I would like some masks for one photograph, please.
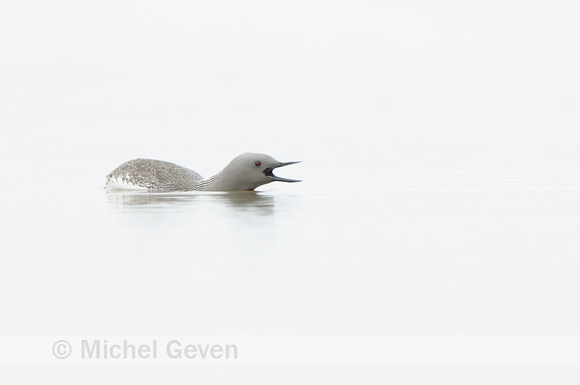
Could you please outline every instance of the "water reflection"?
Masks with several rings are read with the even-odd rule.
[[[150,210],[174,208],[194,206],[204,206],[216,204],[244,211],[251,211],[258,214],[269,214],[273,213],[275,205],[275,200],[273,196],[257,192],[206,193],[121,193],[117,192],[113,193],[109,192],[106,200],[116,208],[133,211],[143,208]]]

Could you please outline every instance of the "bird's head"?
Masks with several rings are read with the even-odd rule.
[[[273,170],[277,168],[300,162],[281,162],[268,155],[257,153],[244,153],[234,158],[222,171],[220,177],[222,183],[224,183],[223,187],[223,191],[232,191],[253,190],[258,187],[273,181],[290,182],[301,182],[299,180],[284,178],[274,175]]]

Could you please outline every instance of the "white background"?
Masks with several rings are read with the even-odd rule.
[[[580,124],[580,6],[574,1],[496,1],[218,2],[144,1],[54,2],[13,1],[0,4],[0,138],[2,255],[0,273],[3,306],[1,332],[6,335],[169,335],[174,334],[307,335],[577,335],[580,318],[577,308],[579,262]],[[355,365],[357,343],[345,347],[345,361],[354,365],[262,365],[216,366],[121,364],[90,366],[58,362],[48,365],[6,365],[1,374],[11,383],[113,383],[117,382],[296,383],[393,381],[399,383],[577,383],[578,365],[530,364],[477,367],[469,365]],[[306,180],[301,184],[271,184],[254,200],[208,195],[169,197],[145,202],[130,196],[110,196],[102,190],[105,175],[121,163],[137,156],[168,160],[210,176],[237,154],[248,151],[265,152],[282,161],[303,160],[302,164],[279,171],[281,176]],[[493,349],[481,352],[482,362],[492,362]]]

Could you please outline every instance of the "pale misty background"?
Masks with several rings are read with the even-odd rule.
[[[0,270],[2,298],[2,335],[41,335],[224,334],[258,335],[382,334],[578,334],[580,194],[579,116],[580,102],[580,5],[573,1],[530,1],[184,2],[174,1],[14,2],[0,4],[0,128],[2,255]],[[0,378],[60,383],[100,383],[115,380],[227,383],[310,383],[314,380],[356,382],[379,379],[410,383],[484,383],[525,379],[529,383],[566,383],[577,378],[577,366],[496,366],[483,370],[475,366],[396,366],[302,365],[75,365],[6,365]],[[105,175],[129,158],[145,157],[175,162],[210,177],[235,156],[246,151],[266,153],[282,161],[303,160],[301,164],[278,170],[278,175],[305,180],[299,184],[271,183],[251,198],[225,194],[180,194],[161,197],[104,193]]]

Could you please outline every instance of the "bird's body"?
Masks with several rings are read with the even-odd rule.
[[[297,182],[297,180],[282,178],[273,175],[272,169],[295,163],[293,162],[282,163],[265,154],[245,153],[235,158],[221,171],[209,178],[204,178],[198,173],[194,171],[170,162],[150,159],[135,159],[124,163],[107,175],[106,188],[110,190],[136,190],[159,191],[231,191],[252,190],[261,185],[274,181]]]
[[[149,189],[174,191],[183,190],[196,190],[196,186],[203,181],[203,177],[194,171],[170,162],[150,159],[144,159],[140,158],[123,163],[107,176],[107,188],[112,189]]]

